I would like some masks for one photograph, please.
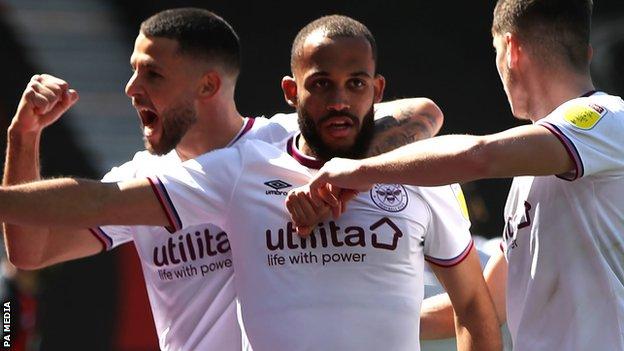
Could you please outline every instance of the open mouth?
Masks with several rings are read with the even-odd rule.
[[[158,114],[152,110],[147,108],[137,108],[140,119],[143,126],[143,130],[144,136],[148,137],[152,135],[154,132],[155,127],[157,123],[158,118]]]
[[[146,109],[142,108],[138,110],[141,120],[141,121],[144,126],[148,126],[154,123],[158,117],[156,113],[148,109]]]
[[[321,128],[325,130],[328,135],[334,138],[343,138],[347,137],[352,134],[355,124],[354,120],[349,116],[334,116],[336,117],[331,117],[326,120],[321,124]]]
[[[326,128],[341,130],[350,128],[354,126],[354,122],[353,121],[350,117],[344,116],[338,116],[336,117],[332,117],[328,119],[323,123],[323,127]]]

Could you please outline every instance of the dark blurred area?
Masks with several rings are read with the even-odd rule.
[[[446,114],[442,134],[459,133],[485,134],[499,131],[520,124],[512,116],[495,67],[490,33],[491,15],[495,1],[445,2],[419,1],[317,1],[297,4],[284,1],[204,1],[136,0],[131,2],[114,0],[116,25],[122,29],[127,65],[140,22],[152,14],[166,8],[192,6],[210,9],[228,20],[240,36],[243,49],[243,66],[236,97],[239,110],[246,116],[270,115],[288,110],[280,88],[280,79],[289,73],[290,45],[299,29],[308,22],[323,15],[338,13],[353,17],[367,25],[376,37],[379,55],[378,71],[387,79],[385,101],[403,97],[424,96],[433,99]],[[34,293],[38,298],[37,341],[30,350],[150,350],[157,348],[152,321],[135,318],[149,319],[149,312],[128,312],[128,308],[146,308],[145,293],[136,294],[133,290],[144,289],[141,274],[129,244],[124,250],[54,267],[38,273],[40,282]],[[593,32],[594,62],[592,68],[597,88],[616,95],[624,96],[624,0],[595,1]],[[0,151],[5,149],[6,130],[21,94],[31,75],[44,69],[42,63],[34,61],[7,19],[12,15],[12,7],[0,2],[0,66],[3,82],[0,86]],[[72,175],[99,178],[97,167],[75,141],[75,136],[62,120],[44,133],[42,148],[42,168],[45,176]],[[489,237],[498,236],[503,227],[502,212],[510,180],[486,180],[464,185],[473,223],[473,233]],[[138,334],[146,329],[145,338]],[[136,118],[132,112],[127,118]]]

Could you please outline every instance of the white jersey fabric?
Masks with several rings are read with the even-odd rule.
[[[280,148],[255,140],[249,140],[234,147],[207,154],[151,180],[158,196],[172,218],[179,218],[183,226],[204,222],[215,223],[228,233],[236,272],[235,280],[245,328],[255,351],[300,350],[419,350],[419,315],[423,292],[423,267],[425,259],[436,264],[448,266],[456,264],[466,256],[472,246],[468,220],[461,213],[458,186],[420,188],[391,184],[378,184],[370,192],[362,193],[348,204],[348,209],[339,219],[320,223],[309,238],[303,240],[295,232],[284,203],[288,190],[306,184],[321,163],[297,152],[291,139]]]
[[[575,172],[558,176],[516,177],[513,182],[505,209],[506,224],[504,249],[508,264],[507,304],[508,322],[516,351],[535,350],[624,350],[624,103],[621,98],[601,93],[595,93],[590,96],[574,99],[565,103],[537,123],[554,133],[567,149],[576,166]]]
[[[139,255],[161,350],[218,350],[229,351],[245,349],[237,321],[232,261],[228,238],[222,230],[211,224],[192,225],[172,232],[159,227],[141,226],[107,226],[91,230],[109,250],[126,242],[133,241]],[[262,118],[245,118],[243,128],[230,144],[256,138],[270,142],[276,142],[288,137],[298,130],[296,115],[279,114],[270,119]],[[170,167],[179,167],[181,161],[175,150],[163,156],[156,156],[144,151],[137,153],[132,160],[119,167],[113,168],[102,180],[106,182],[116,182],[154,174]]]

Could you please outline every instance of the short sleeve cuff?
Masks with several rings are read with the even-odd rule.
[[[157,177],[148,177],[151,186],[157,198],[160,203],[162,208],[168,219],[169,225],[165,227],[171,234],[183,228],[182,222],[164,185],[161,180]]]
[[[537,124],[546,128],[558,138],[565,148],[570,158],[574,164],[574,170],[570,172],[562,174],[556,175],[557,177],[565,180],[572,181],[582,177],[584,172],[583,164],[577,149],[567,136],[555,125],[548,122],[542,121]]]
[[[108,251],[112,249],[113,245],[113,241],[111,237],[106,234],[100,227],[95,227],[97,228],[89,228],[89,231],[99,240],[103,247],[103,251]]]
[[[470,239],[469,243],[463,251],[458,255],[452,258],[448,259],[443,259],[425,255],[425,260],[430,263],[434,264],[438,266],[447,267],[451,267],[456,265],[462,262],[468,255],[474,245],[474,240]]]

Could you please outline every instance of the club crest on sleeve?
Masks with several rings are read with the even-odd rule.
[[[607,111],[602,107],[593,103],[588,105],[580,105],[569,107],[564,113],[564,119],[571,124],[576,127],[580,129],[587,130],[592,129],[601,119],[605,115]]]
[[[375,184],[370,191],[370,195],[372,200],[377,207],[390,212],[399,212],[406,208],[408,201],[408,195],[404,186],[399,184]]]

